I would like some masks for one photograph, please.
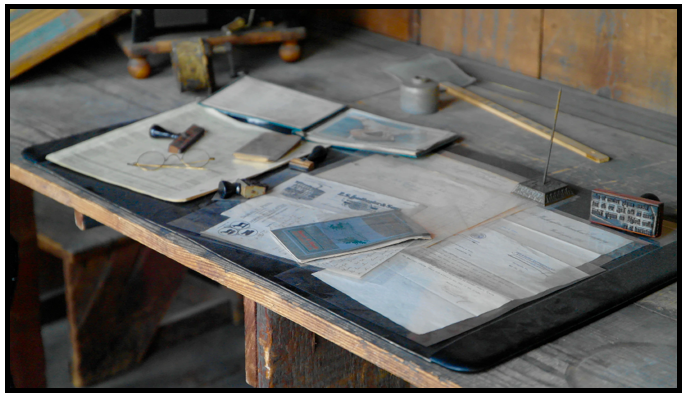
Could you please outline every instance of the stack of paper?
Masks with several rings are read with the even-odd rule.
[[[430,239],[431,235],[413,222],[400,211],[388,211],[379,213],[296,226],[272,230],[273,236],[301,262],[305,263],[313,260],[341,256],[352,253],[358,253],[376,249],[414,239]]]
[[[298,260],[275,238],[270,231],[288,227],[369,214],[378,214],[394,210],[401,210],[406,215],[411,215],[425,208],[416,203],[326,180],[306,174],[302,174],[277,186],[267,195],[252,199],[222,213],[226,220],[202,232],[205,236],[243,246],[270,255],[291,260]],[[405,242],[366,252],[310,261],[308,265],[328,269],[358,278],[363,276],[374,268],[409,246],[412,242]]]
[[[543,294],[548,293],[602,271],[600,257],[631,243],[626,238],[542,208],[533,208],[486,224],[445,240],[437,245],[406,250],[388,260],[361,279],[353,279],[325,270],[313,275],[357,301],[418,335],[426,334],[465,320],[487,314],[499,315]]]

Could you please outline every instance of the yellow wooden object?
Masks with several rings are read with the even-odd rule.
[[[97,31],[131,10],[128,9],[10,9],[10,80],[41,62]]]
[[[456,97],[472,104],[537,135],[549,140],[552,133],[551,129],[516,113],[498,104],[473,93],[463,88],[447,82],[439,84],[450,94]],[[572,139],[556,131],[553,142],[571,151],[587,158],[597,163],[604,163],[610,161],[610,157]]]

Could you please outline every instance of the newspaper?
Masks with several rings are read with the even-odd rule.
[[[237,121],[214,110],[192,103],[131,124],[48,155],[47,160],[69,169],[109,183],[166,201],[184,202],[215,191],[220,180],[234,181],[240,178],[248,178],[280,166],[293,158],[303,156],[311,152],[316,145],[304,142],[287,154],[279,161],[272,163],[261,163],[242,161],[234,158],[232,153],[262,133],[279,134],[259,127]],[[137,162],[140,155],[149,151],[156,151],[168,155],[170,140],[150,138],[149,129],[155,123],[171,131],[182,132],[195,123],[206,130],[205,135],[187,151],[203,151],[213,159],[201,170],[177,168],[161,168],[150,172],[127,164]]]

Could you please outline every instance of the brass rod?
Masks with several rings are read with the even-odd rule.
[[[557,120],[558,116],[561,98],[561,88],[558,94],[558,98],[555,113],[554,119],[554,123],[551,134],[550,143],[549,153],[543,178],[543,184],[545,185],[549,168],[553,146]]]

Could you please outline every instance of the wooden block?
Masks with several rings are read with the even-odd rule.
[[[84,215],[78,211],[74,211],[74,217],[75,223],[79,230],[84,231],[91,229],[95,227],[102,226],[102,224],[95,220],[91,218]]]
[[[315,162],[308,160],[306,156],[299,158],[295,158],[289,161],[289,168],[300,171],[308,172],[313,170],[315,167]]]
[[[272,312],[259,305],[246,301],[245,309],[246,317],[246,364],[247,382],[254,386],[264,388],[289,388],[296,387],[319,388],[352,388],[356,387],[375,388],[406,388],[410,385],[402,380],[283,317]],[[256,357],[256,370],[252,367]]]
[[[190,127],[182,134],[175,139],[169,146],[168,151],[171,153],[182,153],[187,150],[204,135],[205,129],[194,124]]]
[[[212,48],[202,39],[196,38],[189,40],[180,40],[172,42],[171,62],[182,92],[189,91],[207,90],[210,94],[214,87],[214,73],[212,63]]]
[[[252,198],[266,194],[268,189],[267,185],[262,184],[244,179],[241,179],[236,182],[240,187],[240,195],[246,198]]]
[[[609,98],[676,116],[678,108],[679,63],[679,11],[675,9],[546,9],[543,26],[541,78],[567,85]]]
[[[275,133],[263,133],[233,153],[234,157],[240,160],[262,162],[274,162],[282,157],[302,141],[298,135],[290,135]]]

